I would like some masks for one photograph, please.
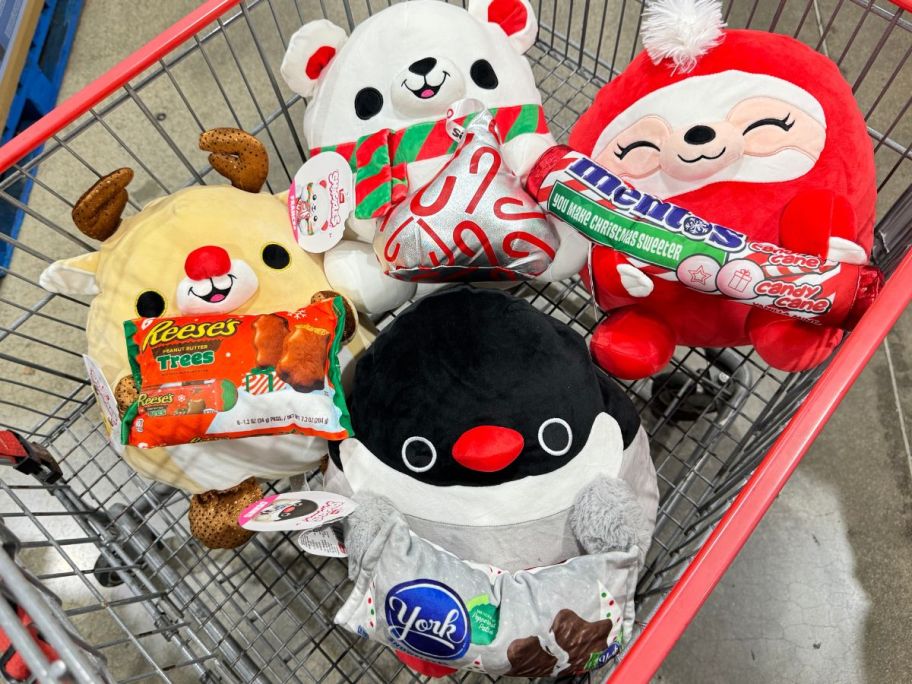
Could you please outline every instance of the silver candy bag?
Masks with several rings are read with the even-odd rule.
[[[490,674],[523,677],[546,677],[579,674],[602,667],[613,660],[632,635],[634,620],[634,592],[641,563],[639,547],[576,557],[556,565],[510,573],[488,565],[465,561],[412,533],[403,517],[382,500],[368,499],[345,523],[350,576],[355,585],[334,621],[359,635],[385,644],[408,657],[447,668],[474,670]]]
[[[533,278],[544,272],[554,259],[559,243],[558,233],[505,162],[491,112],[484,109],[464,129],[461,143],[451,160],[430,182],[394,207],[381,224],[375,236],[373,246],[384,272],[397,279],[424,282],[515,280]]]

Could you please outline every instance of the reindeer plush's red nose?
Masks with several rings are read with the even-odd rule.
[[[524,439],[520,433],[512,429],[495,426],[478,426],[463,433],[456,442],[452,449],[453,458],[463,466],[481,472],[495,472],[504,469],[513,462],[522,451],[524,444]]]
[[[194,250],[188,255],[185,261],[184,269],[188,277],[194,280],[203,280],[227,274],[231,268],[231,260],[227,251],[220,247],[211,245],[201,247]]]

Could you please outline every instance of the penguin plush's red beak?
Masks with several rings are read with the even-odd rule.
[[[483,425],[472,428],[461,435],[453,446],[452,451],[453,458],[464,467],[481,472],[496,472],[509,466],[520,454],[524,445],[524,440],[521,434],[513,429],[496,426]]]

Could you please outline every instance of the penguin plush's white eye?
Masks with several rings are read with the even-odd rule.
[[[544,421],[539,428],[538,433],[538,441],[542,449],[547,453],[553,456],[563,456],[567,454],[571,448],[573,439],[572,430],[568,423],[564,420],[559,418],[551,418]]]
[[[402,448],[402,458],[405,465],[409,470],[418,473],[422,473],[431,469],[436,462],[437,455],[436,450],[432,442],[423,437],[417,436],[408,437],[403,443]]]

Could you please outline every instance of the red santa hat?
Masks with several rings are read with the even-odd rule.
[[[645,48],[618,77],[605,86],[571,132],[570,146],[596,157],[634,122],[654,114],[678,134],[701,121],[715,122],[748,97],[769,96],[787,104],[821,126],[826,135],[810,161],[800,161],[798,155],[783,152],[778,159],[760,154],[756,160],[734,159],[728,167],[702,184],[668,179],[665,195],[708,219],[725,222],[760,239],[767,239],[764,227],[776,225],[782,208],[801,188],[827,188],[847,198],[855,212],[859,242],[867,249],[871,247],[876,178],[870,137],[849,85],[831,60],[789,36],[760,31],[725,29],[720,4],[715,0],[653,0],[644,10],[641,34]],[[786,167],[793,162],[806,164],[789,179]]]

